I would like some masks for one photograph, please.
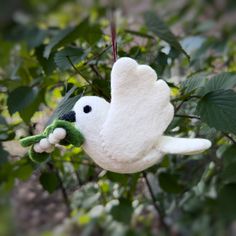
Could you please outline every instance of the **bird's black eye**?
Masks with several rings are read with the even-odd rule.
[[[87,105],[83,107],[83,109],[84,113],[88,113],[92,111],[92,110],[91,106]]]

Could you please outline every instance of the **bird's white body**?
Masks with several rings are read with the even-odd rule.
[[[83,147],[86,152],[98,165],[107,170],[120,173],[132,173],[141,171],[160,161],[165,153],[186,154],[193,154],[201,152],[210,147],[211,143],[205,139],[198,139],[176,138],[164,136],[162,135],[172,120],[174,115],[174,109],[170,102],[170,90],[167,84],[162,80],[158,80],[155,71],[150,67],[146,65],[140,65],[134,60],[130,58],[121,58],[114,64],[111,74],[111,103],[106,102],[103,98],[90,96],[81,98],[75,105],[73,109],[76,114],[76,126],[86,138]],[[88,113],[83,112],[84,106],[89,106],[93,109]]]
[[[76,115],[76,126],[85,137],[85,141],[83,147],[86,153],[101,167],[107,170],[120,173],[133,173],[141,171],[160,161],[165,153],[189,155],[202,152],[211,146],[211,141],[204,139],[197,139],[179,138],[164,136],[162,135],[172,120],[174,115],[174,110],[170,100],[170,89],[164,80],[158,80],[155,72],[152,68],[146,65],[140,65],[134,60],[130,58],[121,58],[114,64],[111,74],[111,103],[109,103],[102,98],[94,96],[86,96],[79,99],[73,109]]]

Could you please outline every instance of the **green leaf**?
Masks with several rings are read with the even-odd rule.
[[[110,81],[108,80],[95,79],[92,81],[93,87],[96,87],[99,91],[103,91],[102,92],[103,97],[105,94],[106,98],[110,98],[111,91],[110,88]]]
[[[0,147],[0,165],[5,164],[8,160],[9,153],[5,150],[4,149],[1,144]]]
[[[229,184],[227,185],[226,185],[220,190],[218,199],[219,203],[219,212],[220,214],[223,218],[233,220],[231,219],[236,219],[236,206],[235,202],[236,196],[236,184]]]
[[[112,181],[112,182],[116,182],[121,184],[123,185],[127,185],[128,180],[128,176],[123,174],[116,173],[108,171],[106,174],[106,177]]]
[[[174,193],[179,193],[183,191],[183,187],[182,185],[178,183],[178,179],[176,175],[170,174],[171,173],[161,172],[158,177],[160,186],[165,192]]]
[[[167,42],[167,43],[178,51],[182,53],[189,59],[189,55],[185,52],[181,45],[178,41],[176,37],[169,29],[164,22],[160,19],[156,13],[152,11],[149,11],[144,14],[144,16],[145,22],[149,30],[155,34],[161,39]]]
[[[24,33],[24,42],[25,40],[30,48],[34,48],[38,46],[43,42],[46,37],[48,33],[48,31],[47,30],[43,30],[35,27],[29,27],[28,29],[27,27]]]
[[[235,183],[236,183],[236,147],[235,145],[231,145],[226,148],[226,149],[222,154],[224,167],[222,172],[221,175],[222,180],[224,184]]]
[[[32,102],[36,97],[38,93],[37,89],[34,89],[30,87],[23,86],[17,88],[10,93],[8,98],[7,101],[8,108],[9,112],[11,115],[15,113],[16,112],[21,111],[32,103]]]
[[[150,66],[156,71],[158,76],[161,76],[163,73],[167,65],[167,63],[168,55],[167,55],[164,53],[160,51],[159,51],[157,56],[153,62]]]
[[[49,44],[45,47],[43,55],[46,59],[48,59],[50,55],[52,50],[57,48],[61,46],[66,39],[68,39],[75,29],[75,28],[70,27],[62,30],[52,38]]]
[[[42,67],[44,72],[45,72],[46,75],[49,75],[55,70],[56,66],[55,61],[54,63],[54,58],[55,54],[53,53],[52,52],[48,58],[44,58],[43,53],[45,49],[45,45],[42,45],[38,47],[35,50],[35,54],[38,61]]]
[[[44,100],[45,90],[43,89],[40,90],[37,88],[34,89],[38,92],[37,93],[36,97],[32,98],[32,100],[30,104],[26,107],[23,110],[19,111],[21,118],[27,123],[29,123],[33,115],[37,110],[39,106]]]
[[[51,117],[49,119],[47,123],[48,124],[52,123],[54,119],[58,118],[63,115],[67,113],[72,109],[74,105],[78,100],[81,96],[81,94],[77,95],[73,97],[71,97],[72,95],[75,91],[77,89],[75,85],[74,87],[71,88],[62,99],[58,105],[56,109],[53,113]],[[82,94],[82,91],[81,92]]]
[[[95,24],[91,25],[87,17],[78,25],[74,27],[70,27],[62,30],[57,34],[53,37],[49,44],[45,47],[44,54],[43,54],[45,58],[48,58],[52,51],[62,46],[65,46],[74,41],[78,38],[83,40],[87,42],[92,45],[93,44],[97,42],[101,37],[102,36],[102,32],[99,26]]]
[[[43,186],[44,190],[49,191],[47,192],[52,193],[56,190],[57,190],[60,184],[60,182],[57,175],[55,174],[57,173],[51,172],[43,172],[40,177],[40,179],[39,179],[42,186]]]
[[[223,90],[233,89],[235,87],[236,83],[236,73],[223,72],[215,76],[208,80],[204,87],[203,91],[204,93],[205,94],[209,92],[222,89]]]
[[[77,31],[81,32],[80,33],[80,38],[85,41],[91,45],[95,44],[97,42],[101,39],[103,32],[101,30],[101,26],[100,26],[97,24],[91,24],[90,25],[88,17],[86,19],[82,21],[80,25],[78,27]]]
[[[78,62],[82,60],[84,53],[83,49],[79,48],[67,47],[69,48],[65,48],[55,54],[54,60],[56,64],[61,70],[65,70],[70,68],[73,66],[71,65],[76,65]]]
[[[2,125],[6,126],[7,124],[6,120],[1,114],[0,117],[0,125]]]
[[[222,179],[225,184],[234,183],[236,183],[236,162],[232,163],[233,164],[226,166],[228,167],[225,167],[221,175]]]
[[[119,200],[119,204],[112,207],[111,212],[111,214],[114,219],[115,220],[121,222],[125,224],[129,224],[130,223],[133,211],[132,204],[129,200],[122,198]]]
[[[198,103],[196,111],[200,116],[202,120],[203,121],[207,123],[210,127],[213,127],[220,131],[233,133],[236,134],[236,93],[231,90],[218,90],[209,93],[204,96]]]
[[[21,180],[25,181],[26,180],[32,175],[33,169],[31,165],[29,164],[23,164],[19,166],[18,167],[14,172],[14,175],[15,177],[20,179]]]
[[[206,81],[207,74],[205,73],[198,73],[193,75],[192,75],[186,79],[186,80],[181,83],[181,89],[184,93],[185,94],[189,94],[196,90],[197,90],[205,85]]]
[[[236,146],[234,145],[232,145],[228,147],[222,154],[223,159],[224,167],[227,167],[234,163],[236,163]]]
[[[15,132],[12,130],[7,129],[7,126],[6,129],[0,130],[0,141],[8,141],[14,139],[15,135]]]

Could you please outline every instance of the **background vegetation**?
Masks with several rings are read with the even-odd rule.
[[[83,235],[130,235],[236,235],[235,225],[236,213],[236,95],[235,91],[236,79],[236,38],[235,31],[236,5],[235,1],[200,0],[150,1],[120,1],[112,4],[101,1],[25,0],[18,1],[10,0],[0,2],[0,111],[0,235]],[[110,71],[113,63],[114,49],[111,34],[117,43],[117,57],[130,56],[142,63],[151,65],[156,71],[159,78],[166,80],[172,90],[172,102],[175,107],[175,118],[166,132],[171,135],[209,138],[213,144],[212,148],[203,154],[189,157],[166,155],[162,162],[142,173],[130,175],[121,175],[102,170],[91,161],[80,148],[69,147],[57,149],[52,153],[50,162],[38,165],[31,162],[27,155],[27,151],[19,146],[18,138],[40,132],[48,123],[71,108],[81,94],[101,96],[110,101]]]

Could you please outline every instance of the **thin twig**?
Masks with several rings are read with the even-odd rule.
[[[90,67],[97,77],[99,77],[99,79],[104,80],[104,79],[99,72],[96,65],[91,64]]]
[[[173,102],[179,101],[184,99],[185,101],[185,99],[190,100],[188,99],[196,98],[200,99],[202,97],[200,96],[195,95],[191,96],[186,96],[188,97],[184,96],[181,96],[176,98],[170,101]]]
[[[63,184],[63,182],[59,174],[59,172],[54,166],[52,163],[47,163],[48,166],[50,170],[55,171],[57,177],[59,181],[59,185],[62,195],[67,211],[67,216],[70,216],[71,210],[69,198],[67,194],[66,190]]]
[[[95,90],[98,95],[100,94],[105,98],[108,100],[109,100],[109,99],[103,91],[103,90],[98,88],[93,85],[93,83],[92,83],[86,78],[87,77],[82,74],[84,73],[80,73],[82,72],[74,65],[69,56],[67,56],[67,58],[70,64],[73,68],[86,82]]]
[[[87,65],[88,64],[92,61],[96,59],[97,60],[99,58],[113,46],[111,45],[106,46],[108,47],[104,47],[106,48],[102,50],[99,54],[95,55],[83,63],[83,65]]]
[[[180,109],[183,104],[193,98],[200,98],[197,96],[190,96],[185,98],[184,98],[180,104],[176,107],[175,112],[176,112]],[[174,101],[174,100],[173,99],[173,101]]]
[[[227,133],[223,133],[225,137],[227,137],[230,141],[231,139],[231,142],[235,145],[236,145],[236,141],[228,134]]]
[[[164,219],[165,215],[163,211],[161,210],[160,206],[156,203],[156,199],[150,183],[147,177],[147,176],[146,172],[144,172],[142,173],[144,178],[149,192],[152,200],[153,205],[157,212],[159,216],[161,226],[168,232],[170,231],[169,227],[168,226],[165,222]]]
[[[56,172],[57,177],[59,181],[60,187],[64,201],[67,208],[67,215],[70,216],[72,210],[71,210],[69,198],[66,190],[63,184],[63,182],[59,174],[58,169]]]
[[[79,69],[74,65],[69,56],[67,56],[67,58],[70,64],[73,68],[86,82],[92,87],[93,87],[92,83],[79,71],[81,70],[77,70]]]
[[[180,117],[194,119],[200,119],[200,117],[192,115],[187,115],[179,114],[175,114],[175,117]]]

